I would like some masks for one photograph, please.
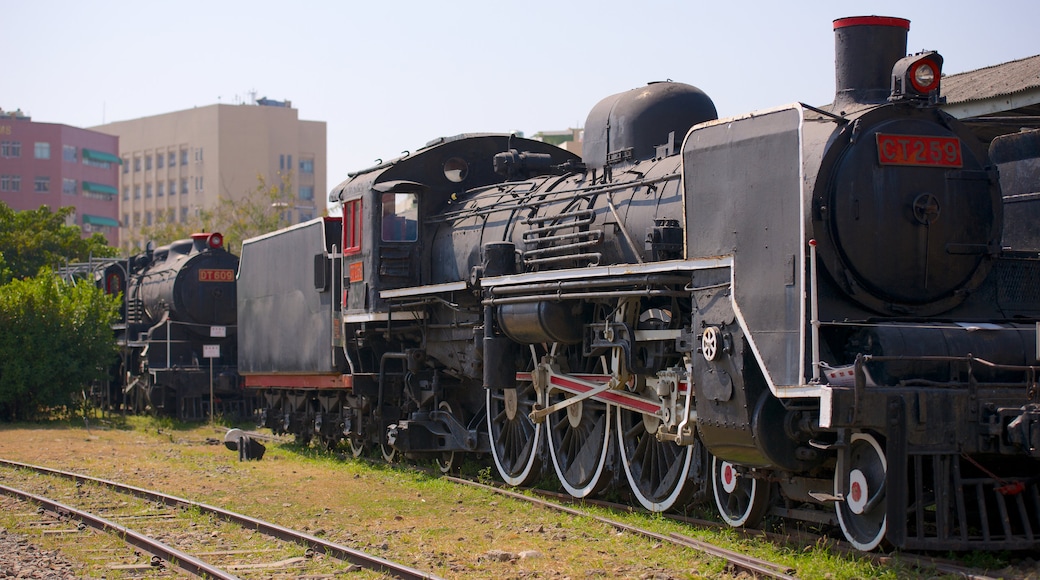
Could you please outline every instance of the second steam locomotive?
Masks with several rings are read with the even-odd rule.
[[[971,129],[941,111],[942,56],[932,51],[906,57],[907,20],[860,16],[835,21],[837,90],[833,104],[817,107],[797,103],[722,120],[702,90],[666,81],[608,97],[593,108],[586,123],[582,158],[539,142],[503,135],[473,134],[438,140],[413,153],[351,175],[329,195],[343,217],[319,219],[244,242],[238,281],[239,371],[262,398],[264,426],[324,443],[434,459],[448,472],[466,452],[488,452],[504,482],[528,484],[550,467],[566,491],[581,498],[625,482],[640,505],[659,512],[707,499],[732,526],[753,526],[768,514],[837,525],[852,544],[867,551],[884,542],[910,549],[1038,549],[1040,543],[1040,394],[1037,355],[1040,267],[1035,240],[1004,230],[1004,204],[996,159]]]

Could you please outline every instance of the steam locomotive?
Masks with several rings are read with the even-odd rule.
[[[907,549],[1038,549],[1040,542],[1040,388],[1037,384],[1040,262],[1030,229],[1006,230],[997,161],[973,130],[940,110],[943,57],[933,51],[906,56],[907,19],[870,16],[835,20],[837,89],[833,104],[818,107],[797,103],[721,120],[710,98],[693,86],[663,82],[607,97],[587,117],[582,158],[546,144],[507,135],[472,134],[436,140],[415,152],[350,175],[329,194],[343,217],[319,219],[244,242],[238,282],[239,372],[263,400],[262,425],[333,447],[345,439],[355,454],[376,446],[388,460],[398,455],[430,458],[449,472],[463,453],[489,453],[502,480],[527,485],[550,467],[566,491],[581,498],[625,482],[636,500],[651,511],[677,509],[697,500],[713,501],[721,517],[732,526],[753,526],[769,515],[835,525],[858,549],[871,550],[884,542]]]
[[[183,419],[202,419],[212,412],[239,417],[252,415],[252,405],[237,373],[236,280],[239,258],[223,248],[223,236],[218,233],[196,233],[190,237],[155,249],[150,242],[144,252],[124,260],[108,260],[98,263],[74,265],[68,273],[91,276],[96,285],[109,294],[123,294],[119,321],[113,329],[122,354],[112,373],[113,380],[94,395],[100,405],[109,408],[174,416]]]

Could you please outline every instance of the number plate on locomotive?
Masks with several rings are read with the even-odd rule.
[[[199,282],[235,282],[235,271],[232,269],[199,269],[198,274]]]
[[[877,141],[879,162],[883,165],[901,165],[962,168],[961,145],[959,139],[954,137],[921,136],[907,135],[892,135],[877,133]]]

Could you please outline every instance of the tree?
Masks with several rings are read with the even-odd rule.
[[[184,223],[175,223],[171,220],[152,226],[141,228],[140,232],[131,243],[142,245],[147,241],[152,241],[158,246],[189,237],[194,232],[221,232],[227,243],[236,243],[240,246],[244,240],[286,227],[292,224],[290,218],[293,198],[292,173],[279,173],[280,183],[269,185],[264,175],[258,174],[256,187],[237,199],[221,195],[213,209],[201,209]]]
[[[35,210],[15,211],[0,201],[0,253],[3,257],[0,267],[0,284],[12,278],[22,278],[35,276],[41,267],[58,265],[67,261],[85,261],[90,257],[109,257],[117,255],[115,248],[109,247],[103,234],[95,233],[84,239],[78,226],[66,225],[67,218],[76,210],[71,207],[63,207],[53,212],[45,205]],[[3,268],[7,269],[5,278]]]
[[[9,420],[33,419],[56,407],[68,407],[80,391],[92,381],[106,379],[109,367],[118,353],[111,326],[118,316],[119,297],[107,295],[88,281],[65,285],[51,270],[45,268],[34,278],[16,279],[0,287],[0,417]]]

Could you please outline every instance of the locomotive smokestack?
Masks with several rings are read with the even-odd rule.
[[[884,102],[890,94],[892,69],[896,62],[906,55],[907,37],[910,21],[902,18],[877,16],[845,17],[834,21],[835,46],[836,84],[835,106],[853,103]]]

